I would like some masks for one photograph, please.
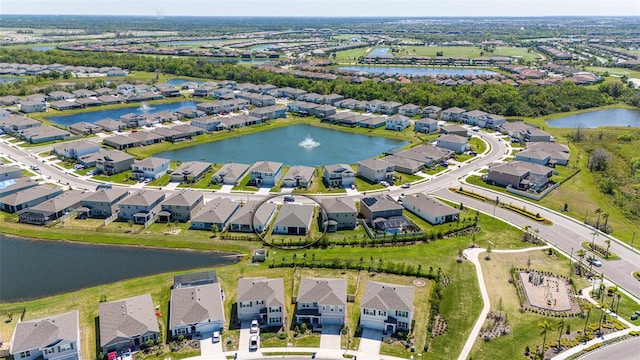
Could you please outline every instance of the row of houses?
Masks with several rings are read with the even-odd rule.
[[[118,67],[113,66],[105,67],[75,66],[59,64],[32,64],[10,63],[0,63],[0,75],[29,76],[35,76],[55,72],[61,73],[68,72],[75,75],[82,74],[82,75],[89,74],[96,76],[125,76],[128,74],[128,70],[124,70]]]
[[[176,275],[170,293],[168,329],[169,336],[174,339],[180,336],[197,337],[206,337],[225,328],[224,294],[214,270],[192,274]],[[149,293],[128,298],[99,304],[96,332],[101,352],[105,354],[135,351],[149,341],[159,340],[162,336],[153,301]],[[41,358],[48,359],[80,359],[82,352],[78,310],[20,322],[16,326],[9,351],[16,359],[29,360]],[[409,286],[371,281],[366,284],[360,304],[360,327],[379,330],[389,334],[410,329],[414,311],[414,288]],[[322,278],[302,277],[297,294],[292,300],[296,304],[295,322],[299,324],[305,323],[315,330],[320,330],[324,325],[344,326],[347,310],[347,280],[342,278]],[[238,278],[236,300],[237,322],[258,320],[261,327],[283,326],[286,318],[286,308],[283,278]]]

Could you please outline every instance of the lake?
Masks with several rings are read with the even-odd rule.
[[[67,126],[80,122],[85,122],[94,123],[97,121],[107,118],[118,120],[121,116],[132,113],[142,113],[140,107],[141,105],[138,106],[106,110],[101,110],[81,113],[63,116],[54,116],[47,118],[52,122],[58,125]],[[175,111],[181,108],[195,108],[198,103],[191,101],[178,102],[165,104],[149,105],[150,107],[148,113],[155,113],[163,111]]]
[[[496,73],[492,71],[480,69],[466,68],[462,67],[456,68],[430,67],[411,67],[389,66],[344,66],[337,69],[371,73],[382,73],[392,75],[398,74],[407,75],[441,75],[441,74],[449,76],[476,75],[495,75]]]
[[[192,82],[199,85],[200,84],[203,82],[190,80],[184,79],[175,78],[171,78],[166,81],[169,85],[176,86],[181,86],[185,83],[188,82]]]
[[[0,76],[0,83],[11,83],[19,81],[24,81],[27,79],[16,77],[14,77]]]
[[[396,57],[391,53],[389,52],[389,48],[374,48],[372,51],[367,54],[367,56],[376,57]]]
[[[276,44],[262,44],[250,48],[250,50],[259,51],[267,50],[272,49],[276,47]]]
[[[232,264],[237,260],[234,255],[218,253],[172,250],[148,249],[136,247],[113,246],[20,239],[0,236],[0,302],[13,302],[24,299],[39,298],[137,277],[147,276],[162,273]]]
[[[54,46],[38,46],[36,47],[32,47],[32,50],[36,51],[40,51],[43,52],[51,50],[57,48]]]
[[[596,111],[566,116],[553,119],[547,121],[547,126],[554,128],[575,128],[579,123],[585,128],[610,127],[618,126],[621,127],[640,127],[640,110],[622,109],[606,109]]]
[[[264,160],[281,162],[287,165],[295,165],[318,166],[339,163],[345,163],[349,164],[378,155],[392,148],[407,145],[407,141],[357,134],[300,124],[260,132],[160,153],[155,156],[181,161],[205,161],[215,163],[223,163],[234,162],[252,164],[257,161]],[[308,137],[312,138],[311,146],[305,147],[299,146]]]

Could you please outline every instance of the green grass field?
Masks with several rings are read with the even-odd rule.
[[[620,77],[625,76],[632,78],[640,78],[640,71],[624,68],[597,67],[587,66],[585,69],[588,71],[593,72],[600,75],[607,73],[611,76],[611,75],[615,75]]]

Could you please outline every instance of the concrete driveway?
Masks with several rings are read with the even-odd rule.
[[[382,331],[365,328],[363,331],[360,342],[358,351],[360,352],[372,354],[379,354],[382,338]]]
[[[320,345],[320,349],[341,349],[341,343],[340,326],[336,325],[324,325],[321,332]]]
[[[227,359],[223,352],[222,341],[218,341],[217,343],[213,343],[211,336],[201,339],[200,342],[201,356],[207,357],[209,359],[222,359],[220,360]]]

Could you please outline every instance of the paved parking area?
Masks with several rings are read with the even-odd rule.
[[[219,342],[213,344],[211,336],[200,340],[201,356],[205,356],[209,359],[226,359],[226,356],[223,354],[222,341],[217,341]]]
[[[320,345],[320,349],[341,349],[341,343],[340,326],[334,325],[335,326],[324,325],[321,332]]]
[[[365,328],[363,331],[360,342],[358,351],[360,352],[372,354],[379,354],[380,350],[381,343],[382,337],[382,331]]]

